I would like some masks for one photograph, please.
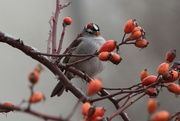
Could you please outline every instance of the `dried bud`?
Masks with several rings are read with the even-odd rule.
[[[39,80],[39,72],[35,70],[33,72],[29,73],[28,78],[28,79],[32,84],[36,84]]]
[[[170,63],[176,58],[176,50],[175,49],[171,49],[166,53],[165,60]]]
[[[145,70],[141,71],[140,76],[141,81],[149,75],[147,69],[143,69]]]
[[[41,72],[43,69],[42,65],[38,64],[35,68],[34,70],[40,73],[41,73]]]

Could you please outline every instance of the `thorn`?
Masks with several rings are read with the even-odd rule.
[[[20,42],[20,38],[16,40],[16,41]]]
[[[20,44],[24,46],[24,43],[22,39],[20,42]]]

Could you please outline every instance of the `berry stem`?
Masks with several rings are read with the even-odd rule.
[[[60,54],[61,48],[62,50],[62,45],[65,33],[66,27],[67,25],[63,23],[62,26],[63,24],[63,29],[61,35],[59,43],[59,46],[57,50],[57,54]]]
[[[58,19],[60,11],[60,0],[56,0],[56,9],[54,14],[53,21],[52,35],[52,54],[55,54],[56,52],[56,41],[57,27]]]
[[[111,118],[113,118],[121,113],[130,106],[140,99],[146,95],[144,92],[143,94],[131,101],[127,104],[123,106],[123,107],[118,109],[117,111],[108,117],[107,118],[109,121],[113,119]]]

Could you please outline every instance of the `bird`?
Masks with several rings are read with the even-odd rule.
[[[99,49],[106,41],[100,34],[100,29],[98,25],[94,23],[90,23],[86,25],[85,26],[82,33],[82,34],[73,45],[70,49],[70,53],[75,54],[92,54],[99,50]],[[83,72],[92,78],[103,71],[105,67],[105,62],[99,60],[98,57],[94,57],[92,58],[84,61],[73,65],[72,66],[77,69]],[[59,79],[59,81],[53,90],[51,94],[51,97],[57,96],[61,96],[65,89],[65,87],[61,81]],[[77,61],[85,57],[66,56],[63,61],[63,63],[67,64],[70,63]],[[67,71],[64,71],[65,76],[70,80],[77,77],[72,73]]]

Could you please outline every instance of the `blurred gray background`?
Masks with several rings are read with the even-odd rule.
[[[103,80],[103,87],[129,87],[140,82],[139,79],[139,74],[143,69],[147,68],[150,74],[154,74],[157,75],[156,70],[158,65],[164,61],[165,54],[168,50],[173,48],[177,50],[177,56],[176,60],[180,60],[180,42],[179,44],[180,34],[179,30],[180,28],[180,10],[179,8],[180,4],[179,0],[117,0],[62,0],[63,3],[71,1],[72,3],[69,7],[62,10],[60,16],[58,30],[60,36],[62,19],[66,16],[71,16],[73,20],[73,24],[67,28],[63,49],[80,33],[85,24],[92,22],[96,23],[100,26],[102,35],[107,40],[112,39],[120,42],[123,35],[123,27],[125,22],[130,19],[136,18],[140,26],[144,28],[147,34],[147,39],[150,43],[148,47],[142,50],[131,45],[125,45],[119,48],[123,59],[119,65],[113,65],[112,63],[108,63],[106,69],[102,73],[97,76]],[[33,46],[42,52],[46,52],[46,41],[48,37],[49,27],[48,21],[55,8],[55,0],[0,0],[0,31],[6,32],[18,38],[21,38],[26,43]],[[1,58],[0,69],[0,79],[1,83],[0,88],[0,102],[10,101],[16,105],[17,105],[24,99],[28,99],[30,92],[28,86],[27,76],[29,72],[31,72],[38,63],[25,55],[20,51],[0,42],[0,54]],[[32,109],[39,111],[46,114],[66,117],[70,112],[77,101],[77,99],[70,93],[64,93],[61,98],[50,98],[49,95],[57,82],[54,75],[45,67],[40,77],[40,82],[35,87],[35,91],[42,91],[46,96],[46,102],[32,105]],[[148,99],[148,95],[137,102],[125,111],[133,121],[146,121],[148,116],[146,109],[146,103]],[[172,113],[174,113],[180,109],[180,99],[175,97],[175,96],[164,89],[162,93],[158,97],[160,104],[160,109],[168,110]],[[31,115],[14,111],[13,113],[4,114],[0,114],[0,121],[40,121],[40,119]],[[106,115],[108,116],[115,111],[114,107],[107,99],[101,102],[95,104],[98,106],[103,106],[107,108],[107,111]],[[79,107],[72,118],[72,121],[78,121],[83,117],[80,112],[80,104]],[[78,84],[85,85],[80,79],[73,80],[73,82]],[[121,117],[117,116],[113,121],[122,121]],[[21,106],[27,106],[25,104]]]

